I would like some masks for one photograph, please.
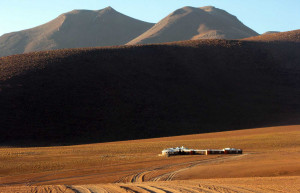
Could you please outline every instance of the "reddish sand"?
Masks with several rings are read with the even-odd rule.
[[[25,191],[42,192],[53,190],[59,192],[162,192],[199,192],[203,191],[220,192],[247,192],[251,191],[266,192],[282,191],[287,192],[295,192],[299,190],[300,168],[299,162],[300,152],[300,126],[284,126],[280,127],[263,128],[213,133],[129,141],[73,146],[42,148],[0,148],[2,166],[1,173],[6,171],[7,175],[3,175],[0,179],[2,185],[0,191],[5,192],[21,192]],[[175,145],[183,145],[193,148],[213,148],[234,147],[243,149],[245,154],[239,155],[184,156],[162,157],[156,155],[165,147],[171,147]],[[53,156],[65,167],[46,171],[44,168],[48,162],[43,162]],[[10,160],[11,163],[19,163],[19,165],[6,165],[4,160]],[[28,172],[24,166],[35,169],[34,173]],[[107,151],[114,152],[115,157],[108,157]],[[14,157],[15,152],[22,157]],[[60,185],[58,186],[44,186],[46,185]],[[90,165],[83,163],[88,161]],[[123,159],[127,156],[127,161]],[[95,152],[99,154],[94,156]],[[54,168],[55,165],[49,165]]]
[[[187,192],[191,193],[198,192],[212,192],[210,193],[219,192],[233,193],[240,192],[244,193],[255,192],[299,192],[300,180],[299,176],[293,177],[271,177],[239,178],[218,179],[204,180],[193,180],[185,181],[163,182],[130,183],[122,184],[124,183],[116,184],[105,184],[83,185],[65,185],[43,186],[0,187],[0,192],[4,192],[8,193],[13,192],[37,192],[74,193],[103,193],[130,192],[137,193],[135,192],[148,193],[171,193]]]

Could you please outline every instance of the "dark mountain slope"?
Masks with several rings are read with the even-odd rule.
[[[177,41],[183,40],[210,39],[240,39],[253,36],[259,35],[254,31],[246,26],[242,23],[234,16],[230,14],[223,10],[210,6],[205,7],[198,8],[190,7],[184,7],[175,11],[166,17],[156,24],[150,29],[138,37],[129,42],[128,44],[135,44],[158,43]]]
[[[87,10],[75,10],[61,15],[55,19],[43,25],[30,29],[6,34],[0,37],[0,57],[14,54],[25,53],[34,51],[47,50],[66,48],[94,47],[99,46],[105,46],[122,45],[138,36],[153,26],[153,24],[131,18],[116,11],[110,7],[104,9],[95,11]]]
[[[40,145],[85,143],[131,139],[166,136],[236,129],[294,123],[300,123],[300,65],[300,43],[271,43],[240,41],[210,40],[203,41],[188,41],[169,44],[107,48],[59,50],[53,51],[32,53],[0,58],[0,140],[3,145]]]

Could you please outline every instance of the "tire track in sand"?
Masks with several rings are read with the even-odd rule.
[[[57,185],[35,186],[31,187],[25,186],[0,187],[0,192],[28,192],[40,193],[44,192],[63,193],[124,193],[122,192],[131,193],[194,193],[198,192],[213,193],[245,193],[268,192],[299,192],[298,184],[299,184],[300,177],[267,177],[255,179],[249,178],[245,180],[244,178],[231,179],[227,179],[223,181],[220,179],[214,180],[180,181],[175,181],[169,182],[165,181],[157,182],[128,183],[108,184],[72,185],[74,186]],[[257,183],[257,180],[267,183]]]
[[[216,163],[224,161],[227,161],[243,157],[244,156],[249,155],[247,154],[243,154],[241,155],[229,156],[223,157],[225,156],[220,156],[220,157],[201,160],[191,162],[187,162],[176,164],[170,164],[154,168],[136,173],[136,174],[126,176],[120,179],[117,183],[122,182],[142,182],[146,181],[145,178],[146,175],[153,176],[155,176],[154,173],[158,173],[161,170],[170,168],[175,167],[179,167],[181,168],[174,171],[162,174],[155,177],[151,177],[150,180],[146,180],[149,181],[169,181],[173,180],[176,175],[181,172],[197,166],[203,164],[207,164]]]

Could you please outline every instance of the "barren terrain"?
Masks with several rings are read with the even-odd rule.
[[[300,126],[282,126],[276,127],[252,129],[193,135],[106,143],[60,147],[30,148],[15,148],[1,147],[0,152],[1,167],[0,172],[1,191],[13,191],[22,190],[35,191],[56,190],[61,193],[66,190],[70,192],[123,192],[127,191],[132,192],[198,192],[202,191],[221,192],[247,192],[256,191],[260,192],[279,191],[294,192],[299,191],[300,167],[299,163],[300,149]],[[217,155],[205,156],[201,155],[187,156],[160,157],[158,155],[163,148],[182,145],[192,148],[213,148],[234,147],[244,149],[244,155]]]
[[[173,12],[166,17],[161,20],[151,28],[139,36],[130,41],[127,45],[138,44],[161,43],[187,40],[206,39],[240,39],[244,38],[259,35],[255,31],[246,26],[241,22],[236,17],[225,11],[212,6],[201,7],[199,8],[186,6]]]
[[[256,41],[273,42],[271,41],[292,42],[300,42],[300,30],[296,30],[292,31],[276,33],[266,33],[259,36],[250,37],[245,39],[245,40]]]
[[[300,124],[300,65],[300,44],[292,42],[263,42],[212,40],[192,40],[165,44],[77,49],[70,49],[31,53],[0,58],[0,144],[12,146],[38,146],[83,144],[181,135],[281,125]]]
[[[0,192],[178,192],[300,192],[300,166],[300,119],[300,78],[300,44],[296,41],[270,41],[266,38],[263,42],[253,41],[238,41],[216,40],[189,41],[152,45],[60,50],[43,52],[37,52],[0,58]],[[244,155],[190,155],[165,157],[157,156],[163,148],[182,146],[198,149],[234,147],[243,149]],[[275,37],[285,37],[286,34],[278,33]],[[73,145],[82,143],[86,145]]]
[[[111,7],[107,7],[100,10],[75,10],[62,14],[56,18],[42,25],[33,28],[15,32],[7,33],[0,37],[0,57],[36,51],[42,51],[67,48],[78,48],[102,46],[109,46],[129,44],[154,43],[160,43],[174,41],[194,39],[239,39],[258,35],[257,33],[242,23],[234,16],[225,11],[211,6],[201,8],[185,7],[175,11],[154,26],[154,24],[138,20],[127,16],[118,12]]]
[[[0,37],[0,57],[36,51],[69,48],[80,48],[85,47],[106,46],[121,45],[125,44],[151,28],[154,24],[135,19],[118,12],[111,7],[107,7],[100,10],[75,10],[62,14],[56,18],[42,25],[29,29],[5,34]]]
[[[137,193],[139,192],[144,193],[191,193],[204,192],[208,193],[219,192],[234,193],[239,192],[243,193],[262,192],[284,192],[288,193],[293,192],[300,192],[299,185],[300,187],[300,177],[293,176],[289,177],[266,177],[244,178],[211,179],[182,181],[166,182],[152,182],[128,184],[121,183],[117,184],[101,184],[79,185],[64,185],[30,186],[8,187],[0,188],[0,191],[9,192],[54,192],[61,193],[110,193],[124,192]]]

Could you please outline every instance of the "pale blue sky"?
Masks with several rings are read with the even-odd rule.
[[[300,0],[48,0],[0,0],[0,35],[7,33],[37,26],[47,22],[55,18],[61,14],[76,9],[85,9],[98,10],[110,6],[122,13],[129,16],[146,21],[155,23],[176,9],[186,6],[200,7],[210,5],[223,9],[236,16],[246,25],[250,27],[259,33],[263,33],[266,31],[287,31],[296,29],[300,29]]]

